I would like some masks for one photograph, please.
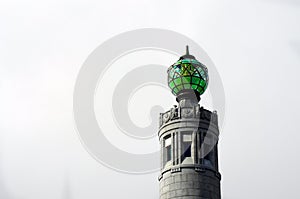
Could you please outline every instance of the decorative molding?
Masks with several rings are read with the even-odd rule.
[[[175,106],[168,111],[164,113],[160,113],[159,125],[160,127],[169,122],[174,120],[185,119],[189,119],[189,118],[193,119],[197,119],[204,120],[210,122],[211,122],[217,126],[218,126],[218,116],[216,111],[212,112],[208,110],[205,109],[198,104],[194,106],[179,107]]]
[[[162,174],[158,176],[158,180],[160,181],[163,177],[163,174]]]
[[[179,167],[175,168],[171,168],[171,173],[181,172],[181,168]]]
[[[205,169],[201,167],[195,167],[195,171],[200,172],[205,172]]]

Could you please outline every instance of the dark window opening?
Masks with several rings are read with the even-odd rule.
[[[170,145],[166,147],[166,161],[170,161],[171,159],[171,145]]]
[[[209,151],[203,159],[203,164],[208,167],[214,168],[214,151],[212,145],[212,143],[211,142],[207,143],[209,144],[205,143],[204,144],[205,151]],[[209,141],[208,139],[207,141]]]
[[[167,162],[171,161],[172,157],[172,144],[171,137],[170,135],[166,137],[165,136],[164,143],[164,166]]]
[[[185,142],[184,145],[184,151],[185,149],[183,156],[186,157],[191,157],[191,143],[187,142]]]
[[[183,160],[188,157],[192,157],[191,144],[192,146],[192,136],[191,132],[187,132],[182,134],[182,160]]]
[[[204,165],[209,167],[213,167],[213,165],[210,159],[210,154],[208,154],[208,155],[204,157],[203,162]]]

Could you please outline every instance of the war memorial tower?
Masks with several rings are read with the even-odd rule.
[[[207,67],[197,60],[194,56],[190,55],[188,47],[185,54],[176,63],[169,67],[168,72],[168,85],[175,96],[178,104],[166,112],[160,114],[160,121],[158,134],[161,147],[161,173],[159,177],[160,191],[160,199],[221,199],[221,194],[220,183],[221,177],[218,166],[218,141],[219,133],[217,112],[207,110],[199,105],[200,97],[205,91],[208,85],[209,80]]]

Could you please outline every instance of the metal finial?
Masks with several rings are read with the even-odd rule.
[[[189,55],[189,46],[187,44],[186,49],[186,55]]]
[[[180,59],[186,59],[184,58],[191,59],[195,59],[195,57],[194,56],[189,54],[189,47],[190,46],[186,45],[186,54],[180,57]]]

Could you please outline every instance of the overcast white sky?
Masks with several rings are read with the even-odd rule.
[[[265,199],[300,198],[299,186],[300,168],[299,152],[300,148],[299,122],[300,114],[299,74],[300,70],[300,2],[296,0],[190,0],[184,1],[172,0],[158,1],[160,0],[63,1],[26,1],[0,0],[0,192],[0,199],[77,199],[142,198],[149,199],[158,198],[158,190],[157,173],[142,175],[121,174],[104,167],[91,157],[82,145],[75,130],[72,106],[74,84],[82,63],[93,50],[104,41],[122,32],[144,27],[161,28],[177,31],[189,37],[200,44],[214,62],[222,78],[226,96],[226,120],[220,136],[220,168],[223,176],[222,185],[223,199]]]

